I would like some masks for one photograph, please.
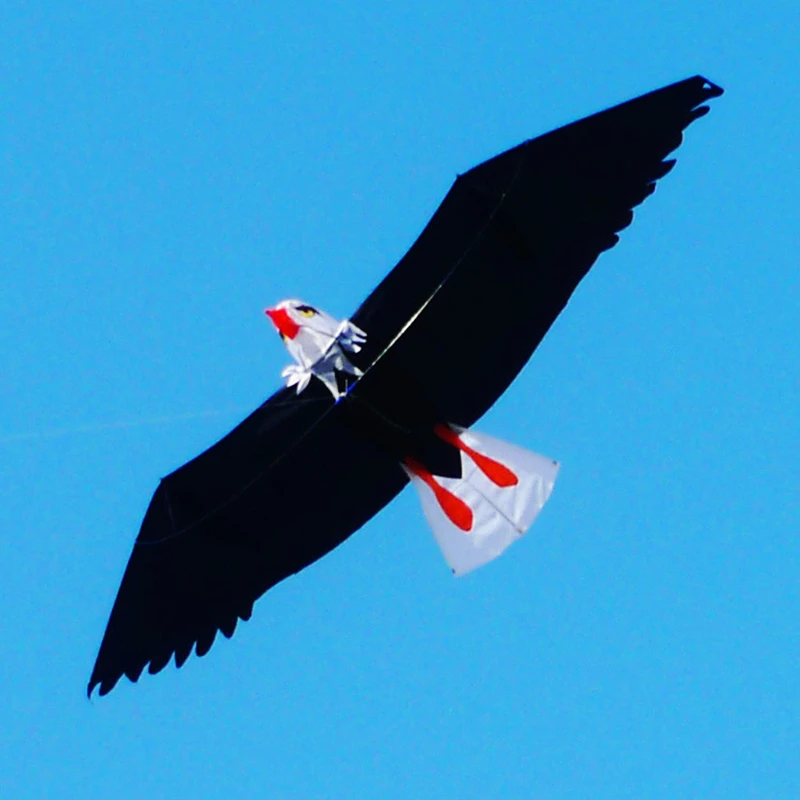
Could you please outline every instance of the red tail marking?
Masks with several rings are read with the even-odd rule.
[[[432,489],[436,499],[443,511],[451,522],[463,531],[468,532],[473,528],[473,514],[470,508],[458,497],[435,481],[434,476],[417,460],[409,456],[404,461],[406,467]]]
[[[447,425],[437,423],[434,427],[434,432],[442,439],[467,454],[476,464],[481,471],[497,486],[504,488],[517,485],[519,481],[517,475],[504,465],[484,455],[477,452],[462,441],[457,433]]]
[[[279,332],[288,339],[293,339],[299,331],[299,325],[292,320],[285,309],[266,309],[265,313],[271,320]]]

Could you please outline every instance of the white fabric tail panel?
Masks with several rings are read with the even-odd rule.
[[[420,497],[424,513],[445,558],[455,575],[462,575],[495,559],[513,542],[522,536],[533,522],[551,494],[560,465],[551,459],[486,435],[451,426],[461,442],[476,453],[485,456],[511,470],[517,478],[516,486],[499,486],[489,478],[468,453],[461,451],[462,479],[433,476],[435,482],[468,506],[472,513],[472,525],[468,531],[459,527],[450,519],[429,483],[404,464],[404,468]]]

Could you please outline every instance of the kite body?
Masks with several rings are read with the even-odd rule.
[[[396,457],[420,497],[425,515],[445,558],[455,575],[461,575],[494,559],[527,530],[551,494],[558,471],[558,462],[440,420],[430,425],[431,416],[418,415],[416,423],[404,412],[397,422],[387,408],[388,396],[363,398],[356,384],[348,382],[365,374],[348,360],[346,353],[359,353],[368,335],[348,320],[339,322],[326,313],[299,300],[285,300],[266,311],[296,363],[283,371],[288,386],[296,385],[299,395],[315,376],[329,390],[337,402],[347,395],[342,386],[354,388],[345,401],[350,405],[349,421],[354,436],[374,437],[379,428],[379,439]],[[402,394],[404,407],[424,406],[420,397],[411,397],[407,388]],[[448,467],[444,458],[427,458],[435,450],[451,450]],[[407,430],[407,435],[397,437],[396,430]],[[416,393],[424,392],[424,387],[416,387]],[[435,474],[438,466],[444,474]]]
[[[676,163],[667,156],[681,144],[684,129],[709,111],[705,103],[723,93],[720,88],[697,75],[526,141],[460,175],[414,244],[350,318],[342,322],[298,301],[287,301],[268,311],[295,362],[282,373],[288,382],[220,441],[161,480],[149,504],[113,606],[88,688],[106,695],[123,675],[136,682],[145,668],[156,674],[172,659],[180,668],[192,652],[203,657],[219,632],[229,638],[266,590],[335,549],[390,502],[409,482],[414,485],[444,556],[456,572],[465,572],[496,556],[529,526],[551,492],[558,464],[473,431],[472,426],[510,386],[601,253],[613,247],[641,204]]]

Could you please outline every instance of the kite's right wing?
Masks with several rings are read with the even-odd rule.
[[[527,141],[475,167],[459,177],[416,242],[355,313],[352,320],[368,333],[368,340],[355,362],[366,371],[362,391],[377,384],[384,394],[398,394],[409,377],[422,388],[445,420],[469,428],[502,394],[530,356],[598,256],[617,242],[619,232],[631,223],[634,208],[653,192],[656,183],[675,163],[666,157],[681,144],[683,130],[709,110],[703,103],[722,94],[722,89],[697,75]]]
[[[273,585],[325,555],[366,522],[401,490],[408,480],[396,460],[363,437],[353,436],[344,419],[345,409],[336,405],[322,384],[315,380],[299,398],[291,388],[279,391],[216,445],[162,480],[151,501],[117,595],[88,688],[90,694],[99,683],[101,695],[110,691],[123,674],[135,682],[147,664],[151,673],[160,671],[174,654],[176,665],[181,666],[194,648],[202,656],[210,649],[218,630],[230,637],[239,619],[249,619],[254,601]]]

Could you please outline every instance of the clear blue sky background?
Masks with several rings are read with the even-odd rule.
[[[799,470],[800,20],[796,0],[625,2],[210,3],[6,2],[0,13],[0,789],[3,798],[668,798],[794,798],[800,796]],[[346,317],[414,240],[458,172],[533,135],[699,71],[728,91],[687,135],[678,163],[614,250],[602,257],[515,385],[477,427],[564,462],[556,492],[529,535],[498,561],[459,581],[450,577],[410,489],[335,553],[269,593],[231,641],[219,641],[208,656],[87,702],[84,688],[140,521],[158,479],[210,444],[277,387],[287,356],[261,312],[265,305],[295,294]]]

